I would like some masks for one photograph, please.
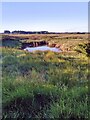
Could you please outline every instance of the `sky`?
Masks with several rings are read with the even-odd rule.
[[[1,0],[4,2],[89,2],[89,0]]]
[[[5,30],[9,30],[11,31],[16,30],[33,31],[41,31],[58,32],[87,32],[88,30],[88,2],[3,2],[2,5],[2,27],[0,30],[0,32],[3,32]]]

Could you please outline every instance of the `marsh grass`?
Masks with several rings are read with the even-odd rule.
[[[57,119],[55,118],[60,118],[65,119],[63,118],[76,119],[84,119],[88,118],[88,77],[87,79],[88,73],[88,58],[85,54],[73,52],[69,53],[56,53],[48,51],[42,52],[38,51],[33,53],[12,48],[2,48],[2,71],[3,69],[2,76],[2,95],[3,101],[2,99],[3,105],[3,119],[8,118],[17,118],[15,119],[22,118],[46,118],[44,119],[50,118]]]

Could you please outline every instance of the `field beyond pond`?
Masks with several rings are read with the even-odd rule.
[[[89,63],[88,62],[89,57],[88,36],[87,34],[46,34],[21,35],[12,35],[14,34],[7,35],[3,34],[2,37],[2,47],[0,47],[0,51],[2,52],[2,59],[0,63],[2,64],[2,99],[3,115],[3,119],[7,118],[11,119],[13,118],[20,119],[27,118],[25,119],[32,118],[30,119],[37,118],[41,119],[43,118],[46,120],[51,118],[55,119],[58,118],[63,120],[63,119],[67,118],[71,120],[73,119],[78,120],[84,120],[89,119],[88,102],[89,102],[88,97],[89,92],[88,91],[88,78],[89,74],[88,67]],[[58,48],[62,50],[62,52],[43,51],[37,51],[31,52],[25,51],[21,48],[23,48],[23,44],[26,45],[36,45],[40,45],[44,44],[46,42],[47,46],[54,47]],[[44,41],[45,42],[40,42],[40,41]]]

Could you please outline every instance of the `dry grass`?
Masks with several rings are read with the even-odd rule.
[[[2,34],[3,39],[4,38],[7,37],[13,39],[11,38],[23,40],[24,43],[24,41],[28,43],[29,43],[33,41],[33,42],[36,41],[42,41],[40,40],[45,41],[46,41],[51,44],[55,44],[60,45],[59,48],[63,49],[66,51],[73,51],[76,46],[81,43],[88,43],[88,36],[90,35],[86,34],[75,34],[67,33],[69,34],[63,33],[59,34]],[[61,47],[62,45],[62,48]]]

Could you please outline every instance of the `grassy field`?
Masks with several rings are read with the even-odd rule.
[[[57,53],[49,51],[42,52],[38,51],[31,53],[18,49],[18,47],[12,45],[7,47],[7,45],[2,47],[0,47],[0,51],[2,51],[2,61],[0,62],[2,65],[2,93],[3,119],[8,118],[15,118],[19,119],[26,118],[32,118],[30,119],[37,118],[41,118],[48,119],[52,118],[54,119],[58,118],[63,119],[68,118],[72,120],[73,119],[77,119],[75,120],[81,119],[81,120],[85,119],[85,120],[89,118],[89,106],[88,93],[89,95],[88,88],[88,77],[89,73],[88,68],[89,63],[88,62],[89,57],[86,51],[87,46],[84,45],[86,45],[88,36],[85,34],[65,34],[57,35],[59,34],[55,35],[7,35],[10,39],[13,37],[18,40],[20,39],[18,38],[25,39],[23,38],[30,40],[45,40],[49,42],[53,42],[59,44],[64,44],[69,47],[72,46],[70,50],[68,51],[64,51],[60,53]]]
[[[33,41],[33,42],[36,41],[40,41],[44,40],[44,41],[48,42],[48,45],[49,43],[51,47],[53,43],[57,45],[55,46],[59,46],[57,47],[63,50],[63,51],[67,51],[67,49],[70,51],[74,50],[77,45],[81,43],[87,43],[88,41],[88,34],[67,34],[63,33],[61,34],[11,34],[7,35],[7,34],[2,35],[3,40],[2,44],[4,45],[2,46],[8,46],[9,48],[9,46],[15,47],[13,46],[14,44],[16,49],[16,46],[18,49],[18,47],[20,48],[22,44],[22,43],[26,42],[24,43],[29,43]]]

